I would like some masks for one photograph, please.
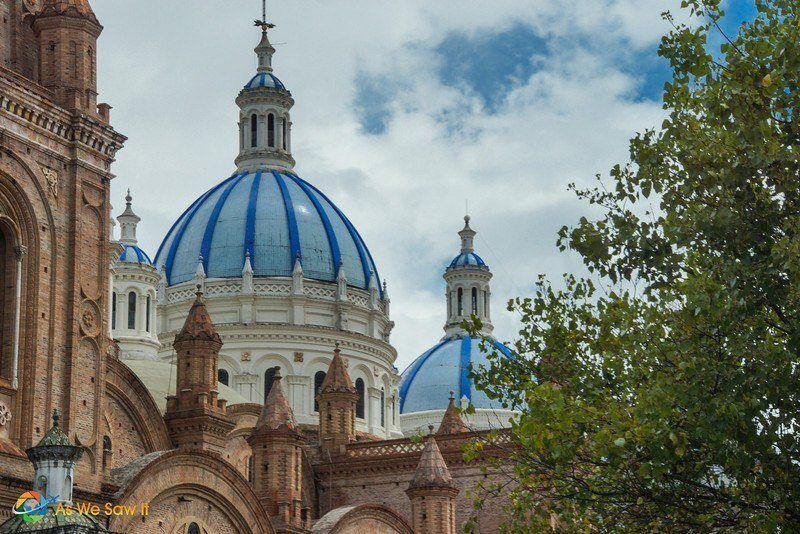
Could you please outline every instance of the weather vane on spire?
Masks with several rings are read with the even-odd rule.
[[[274,24],[267,22],[266,17],[266,0],[262,0],[262,18],[259,20],[255,20],[254,25],[261,28],[262,32],[266,33],[270,29],[274,28],[275,26]]]

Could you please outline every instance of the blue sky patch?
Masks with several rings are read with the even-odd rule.
[[[499,32],[478,34],[454,33],[448,34],[434,50],[442,58],[438,73],[444,85],[461,89],[465,89],[478,95],[489,112],[494,113],[503,105],[509,92],[519,86],[524,85],[536,70],[536,57],[547,53],[547,42],[538,36],[530,26],[518,24]]]
[[[383,76],[369,74],[361,71],[355,79],[356,93],[354,105],[356,114],[362,129],[366,133],[372,135],[380,135],[386,132],[392,113],[392,101],[397,91],[397,86]]]

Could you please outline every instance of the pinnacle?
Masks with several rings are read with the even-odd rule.
[[[175,339],[175,341],[181,341],[200,340],[221,342],[220,337],[216,331],[203,299],[203,294],[198,287],[197,296],[187,316],[186,320],[182,329]]]
[[[334,351],[334,355],[320,389],[320,393],[335,392],[341,392],[356,393],[356,390],[345,366],[343,358],[341,356],[338,343]]]

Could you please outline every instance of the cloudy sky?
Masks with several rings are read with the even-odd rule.
[[[678,0],[461,0],[271,0],[268,18],[278,25],[271,35],[276,46],[275,73],[293,93],[293,150],[299,174],[322,189],[348,215],[363,236],[388,284],[396,327],[392,337],[401,370],[441,337],[444,318],[443,269],[459,248],[458,235],[467,202],[477,236],[476,249],[492,268],[495,333],[500,340],[514,339],[518,320],[504,309],[507,299],[529,293],[539,272],[558,279],[564,271],[580,271],[580,261],[555,249],[556,231],[588,211],[566,188],[569,181],[585,185],[627,156],[627,140],[638,131],[658,124],[664,115],[659,93],[670,72],[656,54],[659,37],[666,29],[659,13],[674,8]],[[135,209],[141,217],[140,244],[153,256],[171,223],[197,196],[232,173],[238,148],[234,97],[255,72],[254,48],[260,35],[251,22],[260,16],[260,0],[92,0],[93,6],[104,28],[99,47],[100,100],[112,104],[112,124],[130,138],[113,168],[112,201],[120,213],[126,188],[132,188]],[[730,28],[753,13],[749,1],[731,0]]]

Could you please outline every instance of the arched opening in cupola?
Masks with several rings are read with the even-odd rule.
[[[254,148],[258,146],[258,120],[256,114],[252,114],[250,119],[251,141],[251,147]]]
[[[275,147],[275,117],[271,112],[267,117],[267,123],[268,147]]]

